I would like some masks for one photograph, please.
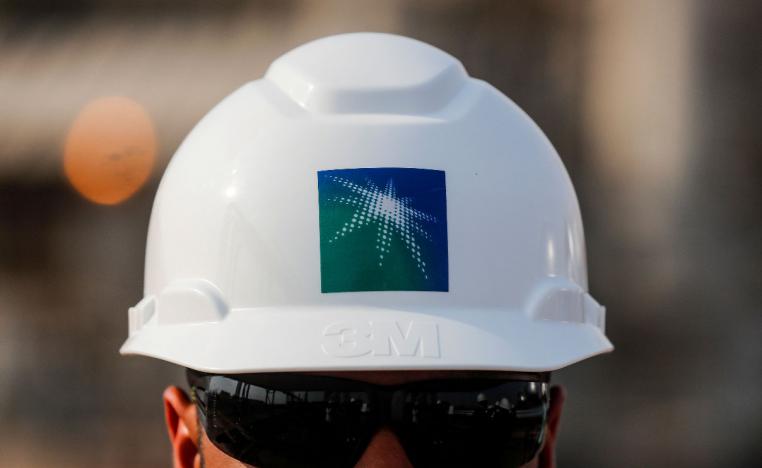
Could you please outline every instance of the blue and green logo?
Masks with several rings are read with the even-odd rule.
[[[321,288],[323,293],[361,291],[448,291],[448,260],[445,171],[408,168],[358,168],[318,171],[321,272]]]

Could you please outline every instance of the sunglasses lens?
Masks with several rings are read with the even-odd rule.
[[[368,444],[375,426],[368,392],[346,391],[280,390],[246,383],[220,376],[208,377],[205,387],[196,389],[201,421],[210,440],[221,450],[233,458],[255,466],[270,467],[330,467],[353,466]]]
[[[344,379],[277,374],[260,374],[239,379],[220,375],[199,374],[189,370],[189,380],[193,386],[200,420],[213,444],[231,457],[254,466],[268,468],[331,467],[353,467],[362,455],[376,431],[385,424],[393,428],[415,467],[489,466],[494,467],[518,467],[532,459],[542,445],[548,405],[548,383],[541,381],[453,380],[418,382],[395,388],[382,388]]]
[[[405,393],[402,404],[396,405],[401,416],[397,431],[408,455],[416,467],[478,466],[517,467],[526,463],[536,455],[543,441],[548,403],[547,382],[510,382],[497,385],[486,383],[484,388],[471,391],[429,392],[425,390]]]

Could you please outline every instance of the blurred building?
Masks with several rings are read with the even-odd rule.
[[[429,42],[460,58],[471,74],[494,84],[526,110],[548,134],[567,166],[579,193],[588,238],[591,290],[609,309],[608,328],[617,352],[559,372],[554,378],[570,388],[559,455],[563,467],[670,467],[755,466],[762,457],[762,313],[762,170],[758,124],[762,108],[759,28],[762,4],[752,1],[608,1],[394,0],[390,1],[286,0],[253,1],[0,0],[0,425],[0,467],[169,466],[169,450],[162,422],[161,391],[167,384],[184,382],[179,368],[146,359],[118,357],[117,350],[126,335],[126,310],[140,299],[145,238],[153,194],[165,164],[191,127],[218,101],[245,82],[261,77],[270,61],[303,42],[328,34],[365,30],[401,33]],[[67,137],[84,108],[103,96],[125,96],[143,109],[156,137],[155,161],[147,182],[123,203],[107,206],[90,203],[71,186],[62,167]]]

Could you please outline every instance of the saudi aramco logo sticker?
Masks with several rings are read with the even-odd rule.
[[[321,292],[380,291],[408,290],[423,291],[448,291],[448,259],[445,172],[436,170],[405,168],[359,168],[319,171],[318,176],[321,261]]]

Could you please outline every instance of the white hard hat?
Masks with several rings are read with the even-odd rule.
[[[129,337],[120,352],[151,356],[201,371],[223,373],[282,371],[444,369],[524,371],[551,371],[614,348],[604,334],[604,309],[588,294],[583,229],[574,189],[560,159],[542,132],[520,108],[489,84],[469,77],[458,59],[417,40],[386,34],[356,33],[323,38],[294,49],[275,61],[262,79],[245,84],[210,111],[186,138],[167,168],[156,195],[148,233],[144,298],[129,311]]]

